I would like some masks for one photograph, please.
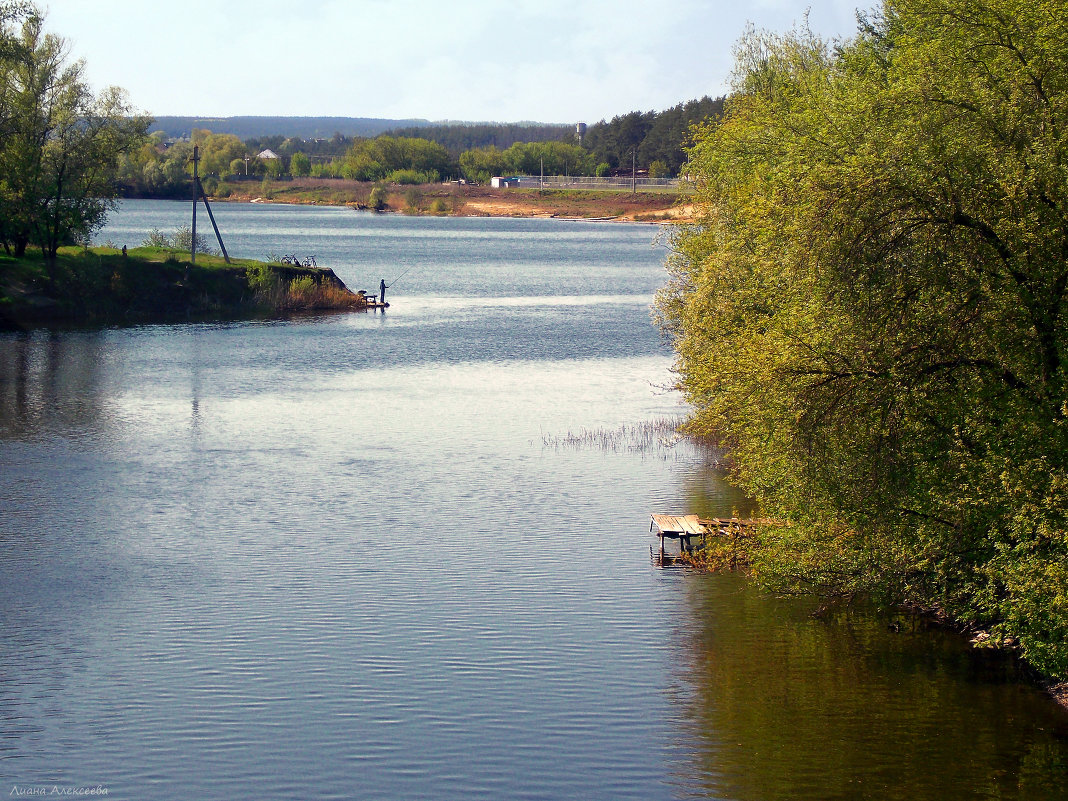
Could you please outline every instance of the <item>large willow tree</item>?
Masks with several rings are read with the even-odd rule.
[[[1047,673],[1068,678],[1068,406],[1065,365],[1068,270],[1068,2],[1064,0],[888,0],[851,41],[833,47],[803,29],[781,37],[750,31],[738,45],[735,92],[723,122],[700,131],[689,158],[702,215],[699,223],[677,231],[671,281],[657,299],[661,323],[676,344],[680,385],[695,407],[690,429],[732,445],[739,479],[771,513],[792,523],[763,533],[754,555],[755,574],[773,585],[930,606],[1018,641],[1025,655]]]

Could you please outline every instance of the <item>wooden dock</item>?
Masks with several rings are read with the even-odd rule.
[[[662,565],[665,561],[665,539],[678,539],[680,546],[680,553],[684,553],[693,549],[695,537],[703,544],[708,536],[746,536],[749,528],[759,525],[774,522],[770,520],[730,518],[703,518],[696,515],[677,515],[653,513],[649,531],[656,533],[660,539],[659,560]]]

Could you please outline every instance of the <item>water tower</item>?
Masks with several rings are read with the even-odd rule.
[[[587,129],[587,124],[583,122],[576,123],[576,136],[579,142],[580,146],[583,144],[583,140]]]

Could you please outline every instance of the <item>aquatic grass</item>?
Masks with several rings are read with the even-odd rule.
[[[726,454],[724,450],[690,439],[681,429],[685,419],[677,417],[661,417],[633,424],[623,424],[614,429],[603,428],[583,428],[560,435],[542,432],[542,448],[556,450],[599,450],[606,453],[639,453],[645,455],[656,455],[662,458],[690,458],[690,454],[681,455],[677,446],[684,443],[697,449],[711,466],[723,466],[726,462]]]
[[[583,428],[575,432],[570,430],[564,435],[542,434],[542,446],[558,450],[565,448],[576,449],[596,449],[608,452],[644,452],[656,448],[672,448],[678,438],[677,429],[681,421],[674,418],[658,418],[630,425],[624,424],[615,429],[600,428],[590,429]]]

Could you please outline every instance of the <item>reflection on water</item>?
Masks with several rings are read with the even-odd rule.
[[[688,623],[680,639],[687,662],[686,714],[697,745],[685,783],[699,795],[768,801],[802,798],[956,799],[961,798],[1061,799],[1068,784],[1068,718],[1030,685],[1012,661],[992,652],[972,649],[961,638],[908,621],[890,621],[871,614],[840,612],[827,618],[814,619],[812,600],[777,599],[762,594],[740,579],[722,576],[712,582],[695,577],[685,583]]]
[[[99,426],[104,415],[101,381],[101,372],[107,353],[103,333],[93,332],[70,336],[51,331],[42,330],[12,335],[0,350],[0,437],[26,437],[42,431],[64,430],[85,431]]]
[[[663,275],[648,227],[577,226],[547,221],[462,221],[364,217],[353,212],[232,206],[225,210],[251,251],[303,237],[345,256],[353,283],[365,265],[375,286],[385,258],[415,241],[421,276],[385,315],[357,314],[279,321],[0,335],[0,777],[20,784],[107,785],[110,798],[517,798],[652,799],[692,796],[747,800],[853,798],[1054,798],[1066,764],[1064,716],[1000,667],[984,668],[952,638],[887,634],[884,623],[858,618],[815,622],[804,605],[762,597],[737,579],[651,568],[647,528],[651,511],[746,512],[746,501],[689,447],[567,444],[568,432],[629,432],[683,412],[670,384],[670,355],[649,323],[648,303]],[[143,225],[158,207],[143,202],[115,227]]]

